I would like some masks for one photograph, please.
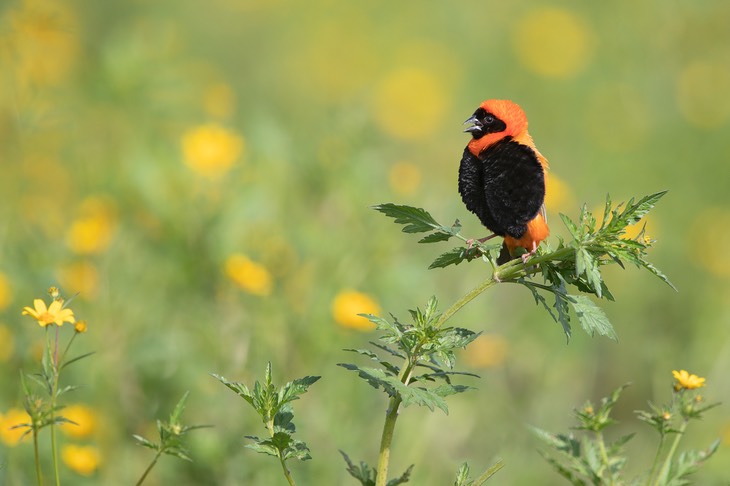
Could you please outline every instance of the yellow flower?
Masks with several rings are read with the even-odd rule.
[[[79,208],[79,217],[73,221],[66,234],[66,240],[70,249],[79,254],[98,254],[105,250],[110,244],[116,228],[116,210],[113,204],[100,197],[89,197],[82,202]]]
[[[31,418],[24,410],[16,408],[11,408],[3,417],[0,413],[0,440],[8,446],[13,446],[18,444],[26,431],[29,430],[25,427],[11,428],[17,425],[24,424],[30,424]]]
[[[574,209],[575,203],[575,199],[572,191],[569,185],[560,178],[552,173],[548,173],[545,178],[546,188],[545,200],[544,200],[546,209],[552,213],[567,212]]]
[[[240,288],[249,293],[260,296],[267,296],[272,292],[273,282],[271,275],[266,267],[249,259],[248,257],[240,254],[232,254],[226,261],[224,265],[224,269],[227,276],[237,284]]]
[[[674,377],[677,381],[674,386],[674,389],[677,391],[684,389],[690,390],[699,388],[705,386],[705,378],[693,374],[689,374],[686,370],[682,370],[678,371],[675,370],[672,372]]]
[[[64,423],[59,427],[64,433],[71,437],[78,438],[83,438],[87,437],[95,432],[97,425],[97,417],[95,413],[91,408],[81,404],[66,406],[60,411],[60,415],[75,423]]]
[[[0,272],[0,310],[3,310],[8,307],[12,299],[12,293],[9,281],[4,273]]]
[[[42,327],[53,324],[60,326],[65,322],[74,323],[75,319],[72,309],[66,308],[62,308],[62,302],[54,300],[48,308],[42,299],[34,299],[34,307],[32,308],[27,306],[23,308],[22,315],[29,315],[37,320],[38,324]]]
[[[11,331],[8,327],[4,325],[0,325],[0,363],[6,362],[10,359],[14,352],[14,346],[15,344],[14,337]]]
[[[518,23],[514,26],[512,42],[518,58],[525,68],[545,77],[564,79],[574,76],[585,67],[592,55],[594,40],[590,30],[584,19],[575,13],[561,8],[544,7],[536,9],[521,17]]]
[[[419,68],[403,68],[389,74],[376,88],[374,107],[375,111],[374,115],[377,122],[386,133],[404,139],[416,139],[428,136],[437,129],[450,102],[447,97],[447,93],[439,78],[430,72]]]
[[[372,297],[366,294],[352,290],[344,290],[339,293],[333,301],[331,309],[333,317],[336,323],[343,327],[364,331],[369,331],[375,328],[374,324],[364,317],[357,314],[371,314],[376,315],[380,314],[381,310],[379,306]]]
[[[390,168],[389,175],[389,182],[393,191],[401,195],[413,195],[417,190],[421,181],[421,172],[418,166],[409,162],[397,162]]]
[[[63,446],[61,453],[63,462],[73,471],[81,475],[88,476],[92,474],[98,467],[101,461],[100,451],[95,446],[80,446],[69,444]]]
[[[233,165],[240,156],[244,147],[244,141],[242,137],[223,127],[215,124],[208,124],[190,130],[183,135],[182,146],[185,163],[195,172],[205,177],[216,178],[225,174]]]
[[[465,349],[464,354],[465,361],[467,365],[473,368],[488,368],[500,366],[505,361],[508,351],[508,342],[503,336],[496,334],[483,334],[478,337]]]
[[[76,322],[74,328],[76,333],[85,333],[87,330],[87,323],[85,320],[81,320]]]

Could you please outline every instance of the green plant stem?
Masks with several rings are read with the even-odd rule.
[[[36,425],[34,420],[32,434],[33,434],[33,438],[35,461],[35,467],[37,479],[38,486],[42,486],[43,483],[40,465],[40,459],[38,445],[38,437]]]
[[[680,441],[688,424],[688,420],[684,420],[678,431],[660,471],[656,479],[653,484],[656,486],[658,486],[666,481],[666,476],[668,475],[672,460],[677,448]]]
[[[376,486],[386,486],[388,471],[391,446],[395,427],[398,416],[398,410],[402,400],[400,394],[397,394],[390,399],[382,434],[378,461],[376,481]],[[415,364],[411,358],[406,358],[399,377],[400,381],[407,386],[410,381]]]
[[[474,486],[480,486],[500,470],[505,466],[504,459],[498,458],[496,463],[493,465],[474,481]]]
[[[607,453],[604,440],[601,431],[595,431],[596,437],[599,447],[599,449],[604,466],[608,474],[608,485],[616,484],[614,482],[613,474],[611,470]]]
[[[145,470],[139,480],[137,481],[136,486],[140,486],[144,481],[149,473],[153,468],[156,464],[164,449],[160,449],[157,453],[152,461]]]
[[[666,434],[662,433],[660,439],[657,449],[647,480],[646,485],[650,485],[656,471],[663,446],[664,445],[665,435]]]
[[[280,461],[283,473],[288,482],[290,486],[295,486],[296,484],[289,470],[286,465],[285,460],[281,455],[281,451],[277,451],[277,455]],[[275,434],[273,418],[266,422],[266,427],[272,439]]]
[[[60,486],[60,478],[58,464],[57,444],[56,437],[55,416],[56,402],[60,371],[58,364],[58,350],[59,326],[55,326],[55,337],[53,358],[52,362],[53,380],[50,399],[50,421],[51,437],[52,457],[56,486]],[[47,344],[50,348],[50,343]]]

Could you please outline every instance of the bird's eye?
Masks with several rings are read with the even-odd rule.
[[[494,116],[490,115],[485,116],[485,117],[483,121],[483,124],[487,125],[492,124],[495,120]]]

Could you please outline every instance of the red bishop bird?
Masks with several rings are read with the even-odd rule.
[[[536,148],[527,130],[528,124],[526,115],[518,105],[508,100],[488,100],[483,102],[470,118],[464,122],[472,124],[464,131],[470,133],[472,138],[465,148],[459,169],[459,191],[466,208],[477,216],[485,227],[496,235],[504,238],[503,249],[497,261],[500,265],[514,257],[516,248],[522,247],[528,252],[522,256],[524,262],[535,253],[538,246],[549,234],[544,207],[545,189],[545,174],[548,168],[548,162]]]

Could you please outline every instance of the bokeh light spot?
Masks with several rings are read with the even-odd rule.
[[[416,68],[402,68],[389,73],[376,87],[374,107],[375,111],[375,119],[383,131],[397,138],[410,139],[415,139],[428,136],[436,130],[449,104],[445,90],[440,80],[433,74],[425,70]]]
[[[580,15],[565,9],[548,7],[536,9],[526,14],[515,24],[512,34],[512,43],[521,64],[528,70],[544,77],[564,79],[574,76],[584,69],[593,55],[594,47],[594,38],[590,27]]]

